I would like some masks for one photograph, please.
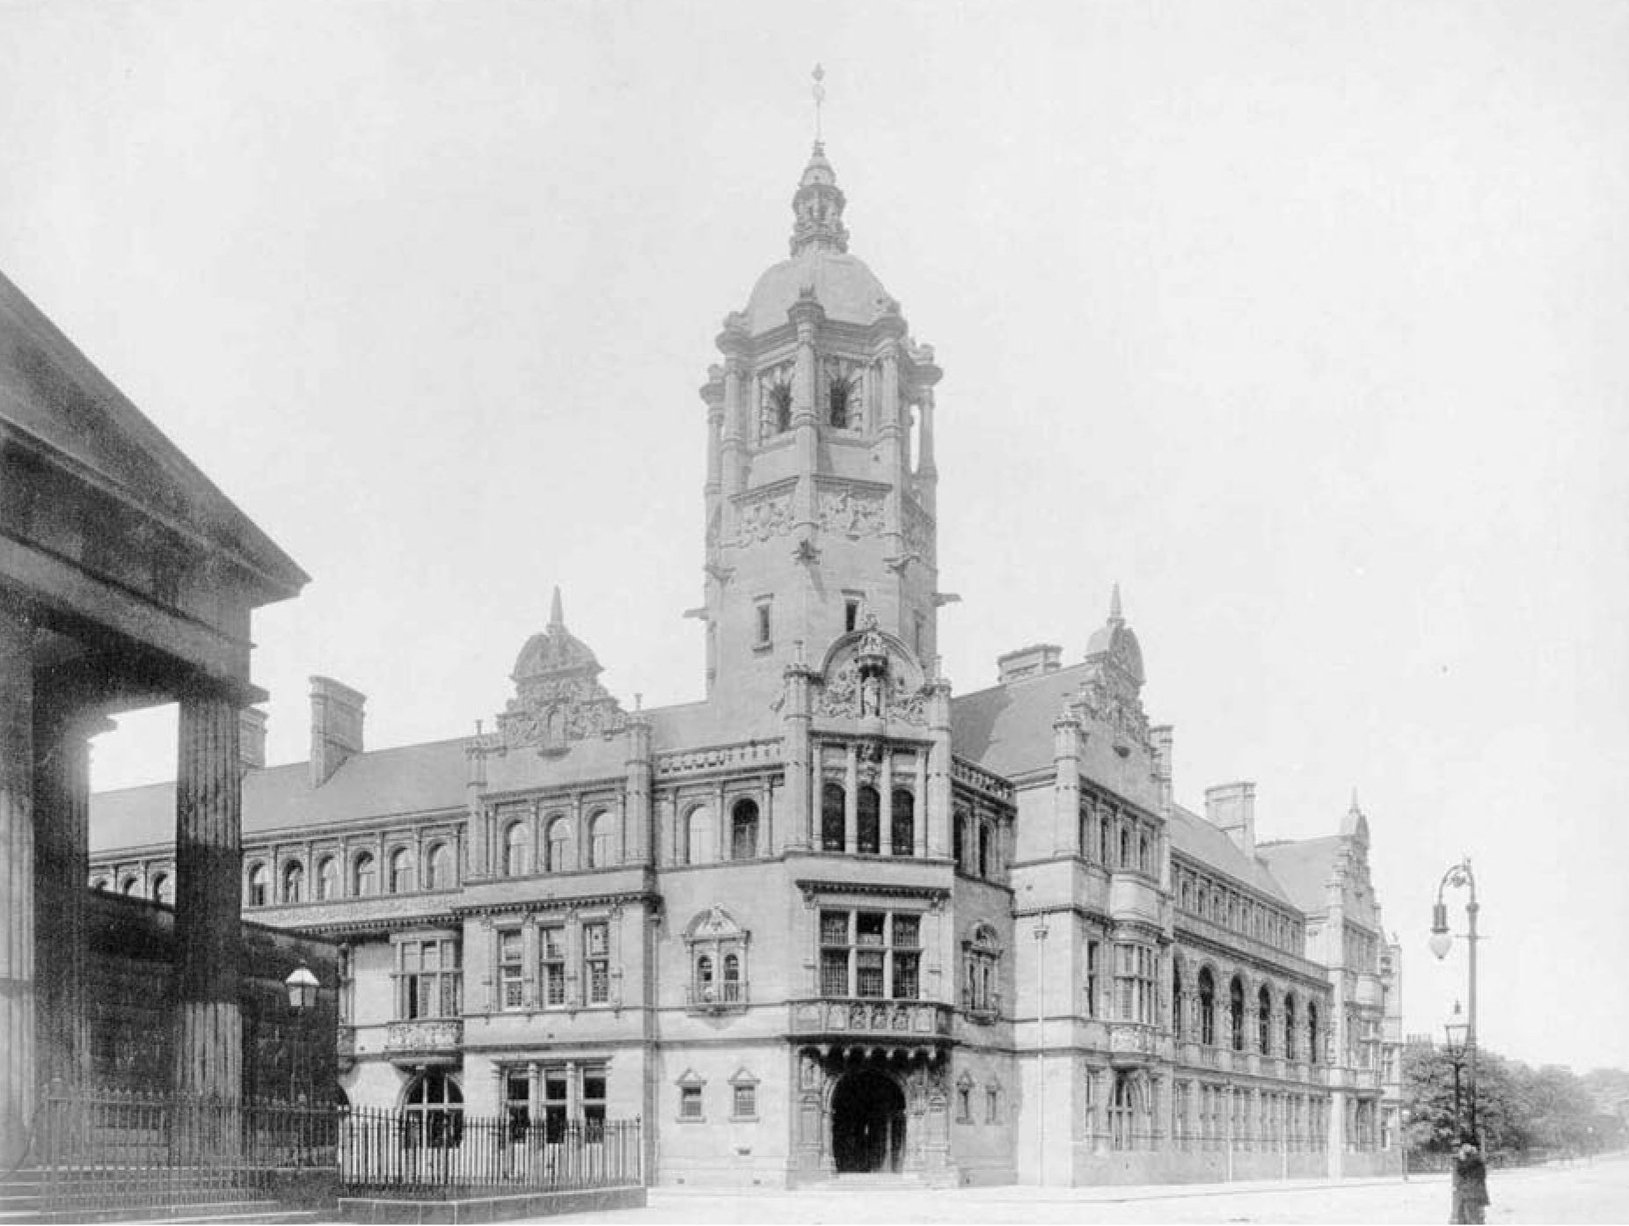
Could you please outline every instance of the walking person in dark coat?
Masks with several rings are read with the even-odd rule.
[[[1485,1209],[1489,1201],[1486,1178],[1486,1165],[1477,1147],[1467,1142],[1461,1146],[1455,1159],[1453,1170],[1453,1211],[1451,1221],[1455,1223],[1484,1223]]]

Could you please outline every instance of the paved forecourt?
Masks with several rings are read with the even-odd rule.
[[[1379,1180],[1071,1189],[1008,1187],[944,1190],[830,1186],[793,1191],[754,1191],[737,1195],[710,1190],[652,1188],[647,1209],[552,1218],[555,1223],[791,1223],[885,1223],[895,1226],[917,1223],[1226,1223],[1435,1223],[1447,1221],[1450,1195],[1447,1176],[1439,1174],[1400,1180]],[[1488,1222],[1629,1223],[1629,1154],[1588,1162],[1491,1172]]]

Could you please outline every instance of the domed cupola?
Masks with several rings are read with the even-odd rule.
[[[532,635],[521,649],[511,676],[517,692],[497,721],[506,746],[536,745],[547,751],[564,751],[568,741],[591,735],[619,731],[628,721],[618,702],[597,680],[602,668],[592,650],[565,627],[559,587],[554,588],[550,620],[545,632]]]
[[[865,262],[848,253],[849,233],[843,221],[846,200],[821,142],[816,141],[792,200],[794,224],[790,240],[790,258],[771,266],[754,285],[744,315],[748,335],[757,336],[788,326],[788,313],[801,298],[812,294],[829,320],[868,327],[885,314],[897,314],[900,308]]]
[[[1124,757],[1133,745],[1148,751],[1150,746],[1149,725],[1139,693],[1145,681],[1141,650],[1134,632],[1126,624],[1122,611],[1118,584],[1113,589],[1108,621],[1090,637],[1086,655],[1086,674],[1076,701],[1081,714],[1113,729],[1114,748]]]

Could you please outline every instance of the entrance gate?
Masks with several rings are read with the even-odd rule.
[[[906,1138],[906,1101],[900,1086],[893,1078],[874,1070],[857,1070],[844,1075],[834,1090],[831,1105],[831,1154],[838,1173],[899,1172]]]

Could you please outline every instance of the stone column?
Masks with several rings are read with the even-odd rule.
[[[35,1013],[34,951],[34,842],[32,808],[33,774],[33,691],[31,630],[21,619],[0,608],[0,906],[4,921],[0,936],[0,1166],[7,1170],[22,1154],[34,1108]]]
[[[627,747],[625,765],[623,840],[622,852],[623,862],[650,866],[654,862],[651,822],[651,786],[652,774],[651,751],[651,728],[648,719],[637,713],[629,721],[626,732]]]
[[[175,971],[177,1014],[174,1085],[181,1095],[213,1097],[230,1104],[240,1100],[242,1080],[242,1029],[239,1005],[239,972],[241,909],[241,797],[237,707],[228,699],[214,695],[191,694],[180,702],[176,838],[177,868]]]
[[[953,849],[951,826],[954,817],[953,808],[950,684],[941,677],[933,682],[927,706],[929,727],[932,744],[928,752],[927,798],[922,806],[927,833],[926,854],[933,857],[949,857]]]
[[[1080,799],[1080,742],[1081,720],[1073,710],[1067,707],[1053,722],[1054,761],[1053,824],[1051,847],[1044,849],[1053,854],[1079,853]],[[1038,854],[1043,848],[1035,848],[1031,854]]]
[[[40,1086],[57,1079],[70,1086],[86,1085],[90,1074],[90,1044],[87,1005],[88,960],[87,925],[88,877],[89,737],[109,725],[71,713],[38,711],[34,723],[35,748],[34,799],[35,831],[37,1043],[36,1066]],[[147,874],[142,865],[140,894],[145,898]]]
[[[847,855],[854,855],[857,851],[857,822],[858,776],[857,745],[851,741],[846,748],[844,835],[844,850]]]

